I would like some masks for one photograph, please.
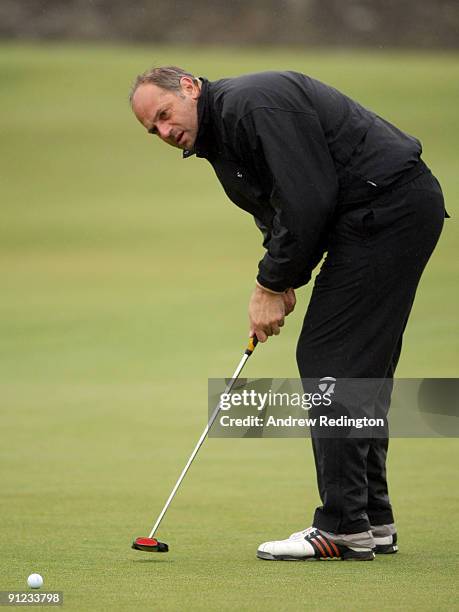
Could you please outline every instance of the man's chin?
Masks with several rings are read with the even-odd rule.
[[[179,143],[176,142],[170,143],[172,146],[181,150],[187,150],[190,148],[186,140],[184,140]]]
[[[187,133],[185,138],[182,138],[180,143],[179,146],[182,150],[186,150],[190,151],[194,150],[195,143],[196,139],[197,138],[192,135],[193,134]]]
[[[194,144],[193,146],[189,146],[189,145],[185,143],[180,145],[179,144],[179,148],[183,151],[189,151],[193,152],[194,150]]]
[[[175,148],[177,148],[184,151],[188,150],[192,150],[194,146],[194,140],[189,139],[185,138],[185,139],[181,138],[180,142],[170,141],[167,143],[169,144]]]

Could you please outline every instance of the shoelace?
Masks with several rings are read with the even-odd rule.
[[[292,533],[289,537],[289,539],[304,539],[304,537],[316,531],[316,528],[312,527],[311,527],[304,530],[297,532]]]

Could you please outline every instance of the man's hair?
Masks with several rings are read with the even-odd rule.
[[[132,86],[129,96],[129,101],[132,107],[133,97],[138,87],[144,84],[153,84],[165,90],[172,91],[178,93],[181,91],[181,87],[180,82],[182,77],[191,77],[195,83],[199,80],[196,77],[182,68],[174,66],[166,66],[164,67],[154,67],[137,76]]]

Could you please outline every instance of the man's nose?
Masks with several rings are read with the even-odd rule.
[[[157,124],[157,128],[160,138],[164,140],[168,140],[170,136],[171,132],[171,126],[165,123]]]

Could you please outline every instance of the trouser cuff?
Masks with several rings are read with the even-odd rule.
[[[337,534],[352,534],[370,531],[370,521],[365,519],[361,519],[357,521],[349,521],[340,517],[324,514],[322,510],[319,507],[315,512],[312,526],[317,528],[317,529]]]
[[[386,510],[382,511],[368,511],[368,515],[369,521],[372,525],[388,525],[396,522],[395,521],[394,516],[391,510]]]

